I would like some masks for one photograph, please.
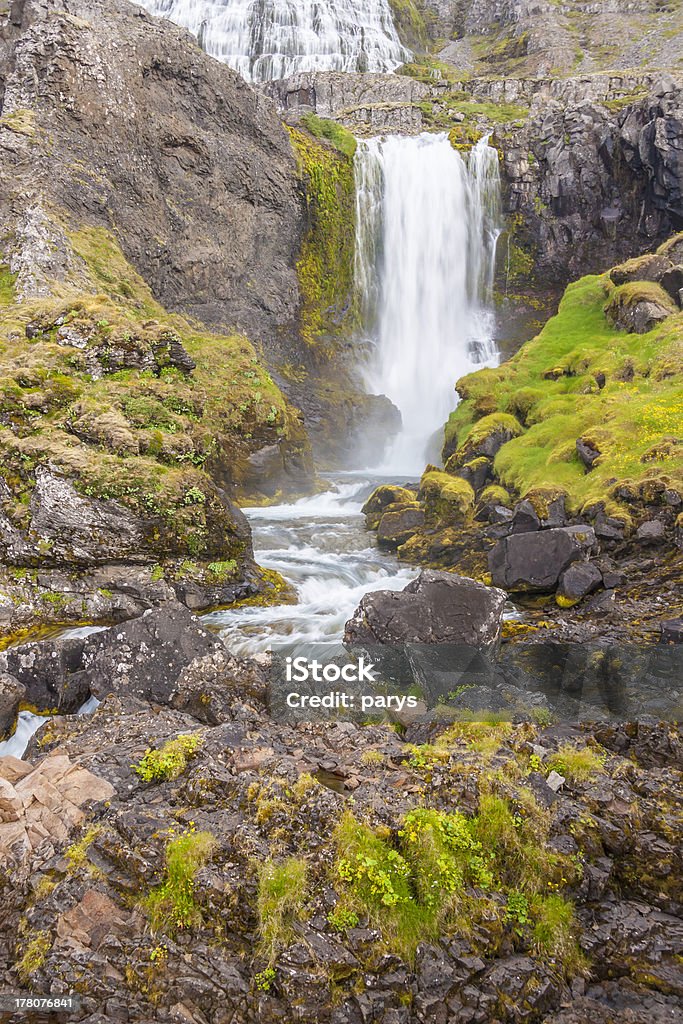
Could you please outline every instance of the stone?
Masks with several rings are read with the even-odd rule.
[[[636,532],[636,536],[637,540],[646,545],[655,545],[660,543],[666,538],[666,528],[664,523],[660,520],[649,520],[639,526]]]
[[[597,566],[591,562],[580,562],[571,564],[560,576],[557,595],[575,603],[601,586],[603,582],[602,574]]]
[[[20,706],[26,695],[26,689],[15,677],[0,669],[0,739],[6,737],[13,729]]]
[[[346,624],[345,641],[352,643],[404,644],[408,642],[430,644],[457,644],[485,650],[494,648],[499,642],[503,610],[508,596],[503,591],[485,586],[471,579],[444,572],[425,570],[401,592],[381,591],[366,594],[350,620]]]
[[[566,779],[556,771],[552,770],[546,778],[546,784],[552,792],[556,793],[564,786]]]
[[[592,527],[578,525],[531,533],[513,534],[498,541],[488,556],[489,567],[494,585],[510,590],[523,590],[547,592],[554,590],[561,575],[573,562],[587,560],[596,548],[596,537]]]
[[[576,442],[576,448],[579,458],[589,472],[593,467],[594,462],[600,457],[601,453],[598,449],[580,437]]]
[[[380,545],[391,548],[396,548],[406,541],[424,525],[425,519],[424,510],[418,507],[405,507],[394,511],[385,511],[379,522],[377,530],[377,540]]]
[[[515,505],[512,523],[512,534],[532,532],[540,529],[540,520],[532,503],[528,500],[524,500]]]
[[[677,266],[672,268],[662,275],[660,281],[661,285],[664,289],[679,306],[681,306],[681,300],[680,296],[683,289],[683,266]]]
[[[158,609],[151,609],[131,621],[91,636],[84,643],[82,661],[84,679],[88,681],[91,693],[99,700],[112,693],[163,704],[170,703],[175,692],[177,682],[184,670],[196,660],[226,650],[220,640],[203,627],[198,619],[179,603],[170,602]]]
[[[17,646],[0,653],[0,671],[8,672],[18,680],[24,691],[22,700],[39,712],[56,711],[63,713],[75,713],[90,696],[88,681],[78,677],[85,640],[73,638],[41,641]]]
[[[662,622],[661,629],[661,643],[677,644],[683,643],[683,619],[679,618]]]

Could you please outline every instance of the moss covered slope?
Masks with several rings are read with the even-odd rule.
[[[503,444],[494,460],[495,473],[501,484],[522,496],[538,488],[565,492],[569,509],[575,512],[589,511],[600,502],[627,516],[629,502],[637,498],[650,499],[652,492],[667,486],[683,488],[683,313],[675,312],[646,334],[629,334],[611,327],[604,313],[616,290],[607,276],[588,276],[568,288],[557,312],[535,339],[525,345],[514,357],[497,368],[478,371],[458,381],[457,388],[463,399],[446,426],[446,452],[466,448],[482,419],[496,413],[514,416],[524,430]],[[600,452],[589,471],[577,452],[577,440]]]

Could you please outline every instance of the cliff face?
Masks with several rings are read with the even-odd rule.
[[[165,306],[198,316],[206,324],[242,330],[255,340],[272,341],[295,320],[298,299],[295,262],[303,221],[303,204],[297,188],[295,162],[289,141],[271,104],[228,68],[206,57],[189,34],[167,22],[153,20],[141,9],[117,0],[31,0],[13,3],[10,24],[4,28],[2,122],[4,135],[0,219],[15,264],[19,265],[19,295],[44,294],[49,281],[67,272],[54,255],[41,271],[36,268],[36,239],[48,231],[41,210],[58,208],[62,217],[113,230],[126,254]]]

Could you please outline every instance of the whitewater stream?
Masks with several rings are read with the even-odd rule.
[[[365,327],[358,341],[358,360],[370,393],[387,394],[402,413],[402,429],[396,438],[379,442],[375,467],[330,477],[326,491],[290,504],[245,510],[251,525],[257,562],[280,573],[295,590],[297,602],[265,607],[254,606],[208,614],[204,621],[217,630],[231,651],[245,655],[263,652],[279,644],[334,643],[342,638],[345,624],[366,592],[382,589],[403,589],[419,570],[402,565],[394,555],[379,550],[360,513],[363,503],[379,483],[415,484],[429,459],[438,460],[444,423],[457,400],[453,385],[459,375],[496,360],[490,303],[496,242],[499,230],[498,155],[483,138],[466,158],[454,151],[445,134],[391,137],[360,143],[356,163],[358,229],[355,273]],[[43,719],[23,712],[14,736],[0,745],[0,753],[20,756]]]

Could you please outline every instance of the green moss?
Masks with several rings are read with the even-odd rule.
[[[5,128],[15,133],[29,137],[33,137],[36,131],[35,116],[35,111],[28,109],[19,109],[3,116],[0,120],[0,128]]]
[[[549,320],[539,335],[504,364],[468,375],[456,384],[463,399],[445,429],[446,451],[474,436],[494,409],[503,414],[518,413],[526,426],[500,449],[493,464],[500,483],[518,495],[549,488],[566,494],[569,511],[579,511],[603,501],[611,515],[628,515],[617,494],[624,486],[636,494],[646,491],[654,480],[665,480],[671,486],[683,486],[683,449],[666,441],[679,435],[683,415],[683,313],[675,313],[647,335],[633,335],[613,330],[602,311],[612,286],[606,276],[589,276],[568,287],[556,316]],[[576,439],[589,435],[602,454],[589,474],[576,454]]]
[[[94,825],[87,828],[81,838],[66,850],[65,855],[71,871],[76,871],[87,864],[87,852],[90,847],[101,831],[101,826]]]
[[[172,933],[177,930],[195,926],[201,922],[201,913],[195,899],[194,880],[197,871],[207,863],[216,849],[217,841],[209,832],[197,832],[192,826],[188,831],[167,841],[164,857],[164,881],[143,900],[143,907],[149,917],[152,930]]]
[[[12,274],[7,266],[0,265],[0,306],[11,305],[15,300],[15,292],[14,288],[17,274]]]
[[[308,868],[305,860],[297,858],[289,858],[282,861],[267,860],[259,867],[257,906],[261,952],[271,961],[281,947],[291,941],[293,924],[301,918],[307,894],[307,884]]]
[[[201,743],[201,737],[196,734],[185,734],[168,741],[160,749],[148,749],[135,769],[136,774],[146,782],[156,782],[173,780],[177,778],[186,770],[189,760],[198,754]]]
[[[434,512],[440,515],[462,517],[472,508],[474,501],[474,492],[470,484],[463,479],[433,468],[428,468],[421,478],[419,495],[424,500],[428,512]]]
[[[508,507],[511,503],[511,498],[509,492],[504,488],[498,485],[488,485],[481,493],[479,500],[481,504],[493,504]]]
[[[426,50],[429,44],[428,13],[424,5],[416,3],[415,0],[389,0],[395,26],[400,39],[406,45],[412,49],[421,50]]]
[[[33,974],[43,966],[52,947],[52,938],[50,932],[46,930],[41,930],[36,933],[27,941],[21,957],[15,966],[22,983],[28,984]]]
[[[350,329],[354,322],[353,293],[353,271],[355,236],[355,185],[352,159],[331,146],[324,145],[299,129],[289,128],[298,163],[298,171],[305,193],[308,211],[308,225],[297,266],[302,305],[301,316],[302,339],[309,345],[333,346],[336,338]]]
[[[357,146],[357,141],[354,135],[337,122],[319,117],[312,112],[301,115],[301,123],[312,136],[330,142],[341,154],[350,159],[354,157]]]

